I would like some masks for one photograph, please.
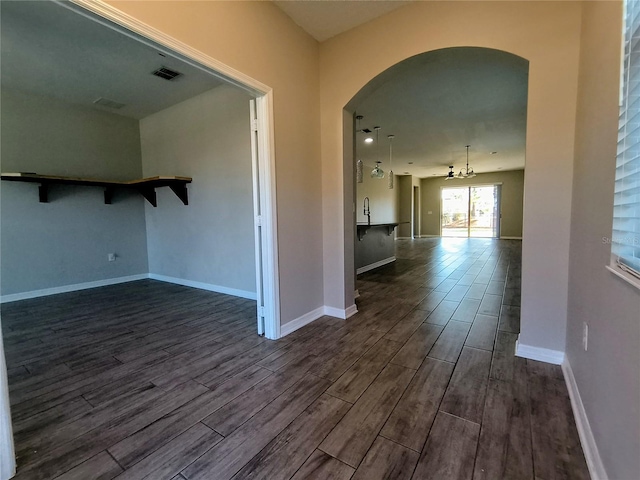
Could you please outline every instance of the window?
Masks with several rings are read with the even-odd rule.
[[[622,270],[627,277],[634,276],[633,284],[640,280],[640,2],[627,0],[625,4],[623,68],[621,87],[621,104],[619,121],[618,148],[616,163],[613,228],[611,241],[612,249],[612,267],[617,274]]]

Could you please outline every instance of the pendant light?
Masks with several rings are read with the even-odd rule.
[[[363,183],[363,170],[364,166],[362,160],[358,159],[356,163],[356,177],[357,183]],[[363,118],[363,116],[361,115],[357,115],[356,118],[358,125],[358,132],[362,131],[361,130],[360,126],[360,122]]]
[[[472,168],[469,167],[469,151],[470,145],[466,145],[466,169],[461,170],[459,173],[456,178],[460,179],[467,178],[472,178],[476,176],[476,175]]]
[[[384,171],[380,167],[381,163],[379,159],[379,131],[382,127],[377,126],[373,128],[376,132],[376,164],[375,168],[371,171],[371,177],[375,179],[380,179],[384,178]]]
[[[389,143],[389,162],[390,164],[388,178],[388,188],[393,190],[394,186],[394,175],[392,169],[392,142],[395,136],[393,135],[388,135]]]

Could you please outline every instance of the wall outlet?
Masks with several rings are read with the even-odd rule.
[[[115,261],[116,259],[116,254],[114,253],[108,253],[108,261],[111,262]]]
[[[432,215],[432,211],[428,211],[427,213],[428,215]]]
[[[584,351],[588,351],[588,324],[585,322],[583,322],[583,331],[582,342]]]

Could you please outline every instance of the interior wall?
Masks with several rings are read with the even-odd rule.
[[[206,2],[186,1],[149,2],[106,0],[109,4],[129,15],[271,87],[274,99],[275,157],[277,192],[277,224],[278,225],[281,325],[323,306],[323,289],[322,208],[323,204],[320,157],[320,139],[318,43],[271,2]],[[334,127],[341,130],[342,111]],[[344,279],[345,263],[341,262],[340,278]],[[334,174],[339,177],[343,167],[341,163]]]
[[[422,216],[421,220],[422,230],[421,235],[440,236],[441,200],[441,188],[477,185],[497,183],[501,183],[501,211],[502,215],[500,227],[500,237],[521,238],[523,225],[523,203],[524,181],[524,170],[486,173],[477,174],[474,179],[457,179],[453,181],[449,181],[444,178],[429,178],[421,179],[421,202]]]
[[[3,181],[1,188],[1,294],[8,295],[146,273],[148,269],[143,198],[138,193],[115,191],[112,205],[104,205],[103,190],[95,187],[55,186],[49,190],[49,203],[39,203],[37,184]],[[1,98],[2,172],[33,172],[41,174],[121,180],[141,178],[140,142],[138,121],[113,114],[40,96],[2,89]],[[113,262],[107,262],[107,253],[116,253],[117,259]]]
[[[247,297],[256,296],[252,182],[252,173],[249,95],[235,87],[223,85],[140,120],[143,176],[172,175],[193,177],[193,182],[188,185],[189,205],[185,207],[170,189],[158,189],[158,207],[146,206],[147,241],[150,273],[190,281],[204,283],[223,292],[227,289],[239,290],[235,294]]]
[[[342,239],[349,227],[342,215],[342,184],[351,180],[336,176],[342,161],[342,138],[338,127],[343,107],[373,78],[388,68],[411,56],[438,49],[460,46],[492,48],[512,53],[529,61],[529,79],[527,125],[527,175],[525,181],[527,196],[524,209],[522,301],[522,321],[521,344],[562,352],[565,345],[568,274],[569,226],[566,220],[570,216],[578,58],[581,17],[581,3],[575,2],[462,2],[414,2],[322,43],[320,49],[323,198],[332,200],[323,202],[323,234],[325,258],[341,258]],[[343,296],[342,266],[325,261],[324,270],[325,305],[339,307],[352,304],[352,298]],[[376,53],[372,55],[362,55],[363,38],[367,43],[367,49]],[[553,248],[549,248],[549,239],[553,239]]]
[[[609,262],[610,246],[606,239],[611,237],[617,139],[622,2],[586,2],[584,6],[580,62],[573,199],[571,224],[570,277],[566,355],[571,367],[603,462],[610,479],[637,478],[640,467],[640,380],[637,367],[640,363],[640,292],[604,268]],[[588,350],[584,351],[582,344],[583,322],[589,325]]]
[[[356,207],[357,219],[357,223],[367,223],[367,218],[364,214],[364,198],[368,196],[370,208],[371,223],[394,223],[399,221],[399,190],[397,182],[398,178],[395,178],[396,184],[394,189],[389,189],[388,184],[387,173],[385,170],[385,177],[381,179],[377,179],[371,178],[370,173],[375,166],[365,164],[363,167],[364,171],[363,182],[357,184]]]
[[[409,175],[395,176],[396,188],[398,192],[399,199],[398,204],[398,220],[401,224],[397,228],[397,237],[406,238],[412,237],[412,221],[413,185],[413,176]]]

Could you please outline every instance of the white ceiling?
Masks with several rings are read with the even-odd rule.
[[[162,57],[160,49],[147,45],[52,2],[40,1],[0,1],[1,15],[0,39],[1,81],[4,87],[55,98],[71,103],[83,105],[137,119],[142,118],[218,86],[221,80],[166,53]],[[170,82],[150,74],[162,66],[177,70],[183,75]],[[119,110],[93,105],[94,101],[101,97],[127,105]]]
[[[525,150],[528,63],[519,57],[501,51],[478,48],[452,48],[427,53],[413,57],[391,68],[370,82],[349,104],[349,109],[364,116],[360,126],[370,128],[380,126],[380,156],[385,172],[389,167],[388,135],[393,134],[393,169],[396,174],[408,173],[419,177],[444,176],[452,164],[456,173],[466,164],[466,145],[470,145],[470,166],[478,173],[524,168]],[[356,147],[358,156],[365,164],[373,165],[377,156],[376,144],[365,144],[364,139],[370,135],[356,133]]]
[[[306,0],[290,1],[275,1],[274,3],[290,17],[298,25],[317,40],[322,42],[332,37],[376,18],[412,2],[408,1],[366,0]]]

